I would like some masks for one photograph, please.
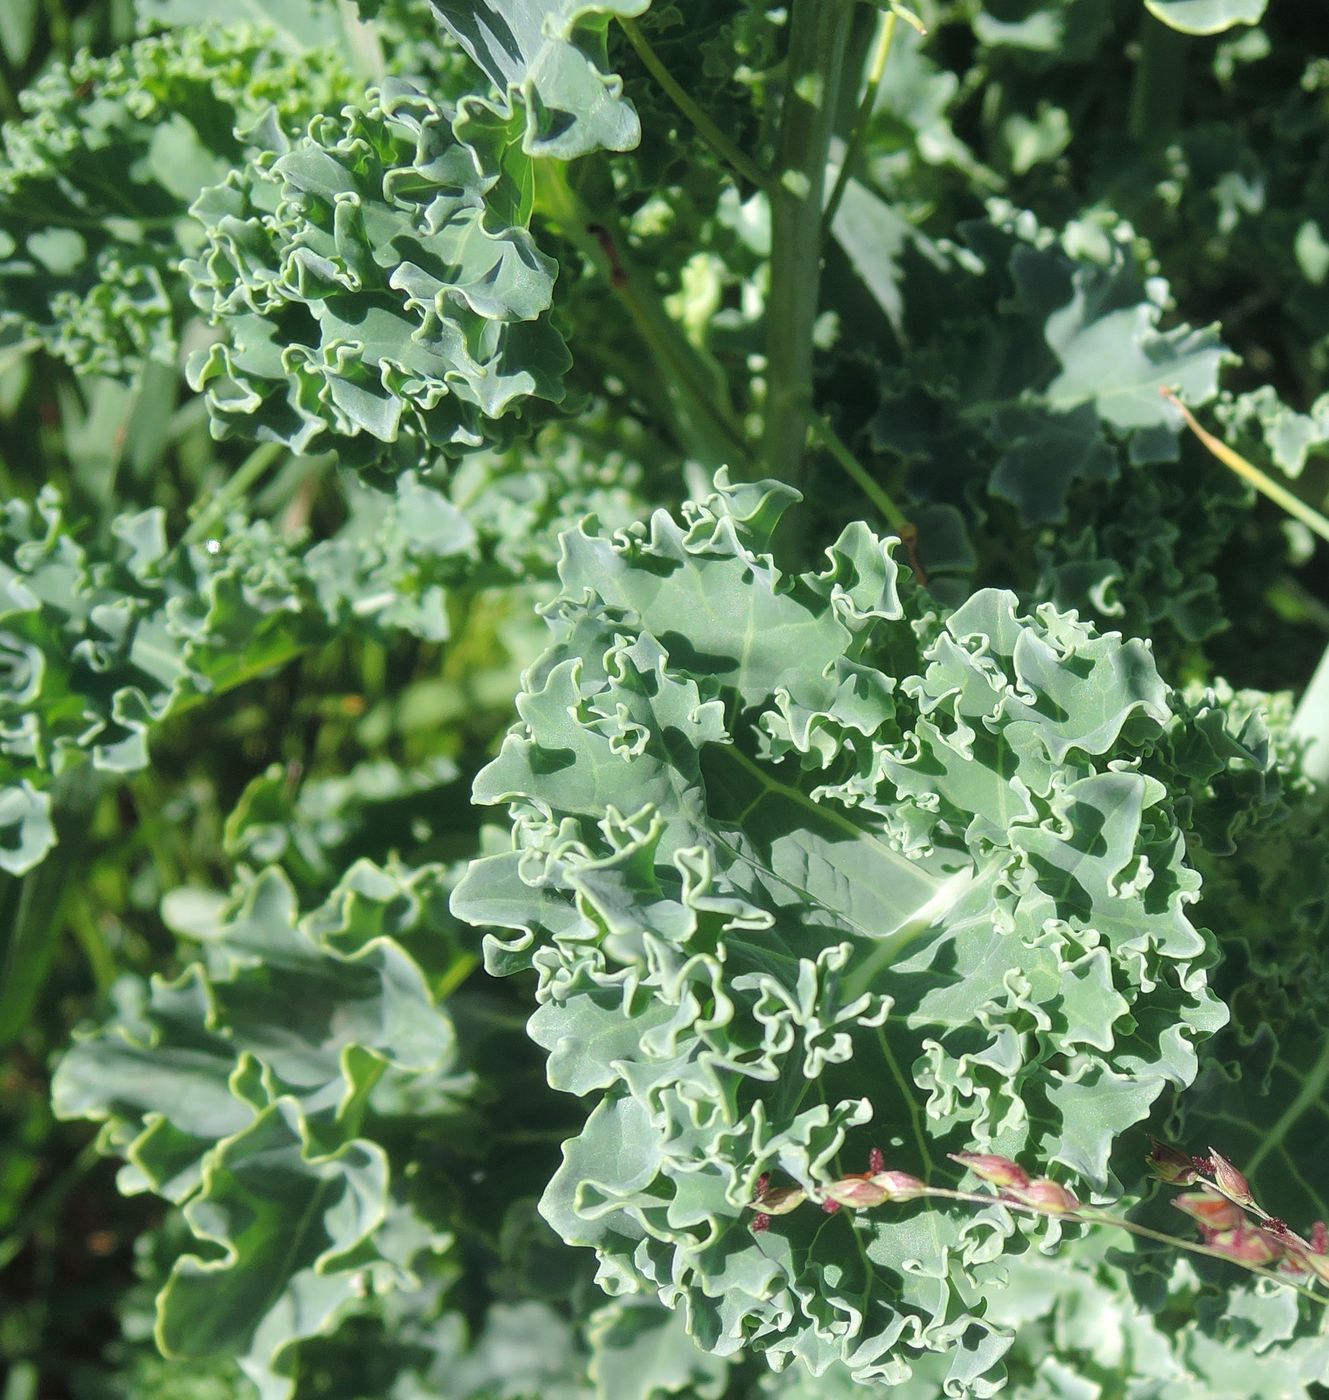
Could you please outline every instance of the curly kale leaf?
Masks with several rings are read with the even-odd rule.
[[[283,539],[264,523],[233,526],[205,544],[169,547],[160,510],[116,518],[109,547],[100,552],[83,547],[50,488],[33,505],[11,501],[0,514],[0,818],[0,867],[18,875],[38,864],[53,843],[49,791],[53,781],[86,758],[104,772],[135,772],[148,764],[148,734],[166,717],[348,631],[410,632],[433,641],[447,637],[446,588],[465,575],[475,536],[463,516],[440,495],[407,475],[394,498],[366,501],[347,532],[314,545]]]
[[[351,75],[331,48],[302,53],[297,61],[265,32],[249,28],[222,30],[213,26],[145,39],[104,59],[82,54],[69,68],[57,67],[21,95],[26,119],[6,125],[0,173],[0,335],[7,341],[34,339],[82,372],[125,377],[145,359],[174,362],[181,321],[190,309],[179,261],[200,243],[199,231],[187,211],[192,199],[247,158],[246,143],[234,133],[270,111],[277,125],[292,130],[351,95]]]
[[[370,94],[364,109],[345,107],[340,117],[316,119],[298,142],[269,130],[270,151],[201,196],[192,210],[206,228],[206,247],[187,267],[196,303],[225,331],[225,339],[190,360],[190,383],[207,394],[215,432],[282,442],[301,453],[335,448],[348,463],[418,466],[437,453],[453,455],[509,436],[515,412],[527,398],[560,403],[569,355],[547,318],[557,266],[538,250],[524,225],[530,214],[530,169],[501,123],[472,115],[465,143],[453,135],[452,114],[405,80],[390,79]]]
[[[930,1178],[946,1149],[976,1142],[1106,1185],[1114,1138],[1196,1073],[1195,1044],[1225,1019],[1206,984],[1213,948],[1185,915],[1198,890],[1166,784],[1140,769],[1173,717],[1146,645],[1103,635],[1047,606],[1021,617],[1011,595],[987,590],[943,620],[881,542],[860,524],[842,533],[823,572],[783,577],[766,551],[791,492],[774,486],[727,488],[710,499],[606,538],[590,529],[565,536],[561,596],[545,611],[556,639],[517,701],[521,720],[474,788],[477,801],[511,805],[515,849],[476,861],[453,897],[455,914],[494,929],[485,950],[491,971],[536,970],[540,984],[530,1034],[549,1051],[550,1084],[595,1101],[541,1207],[565,1240],[597,1249],[601,1285],[613,1293],[654,1290],[720,1355],[751,1347],[779,1366],[799,1357],[816,1373],[843,1362],[858,1381],[902,1382],[916,1351],[948,1352],[947,1387],[987,1386],[1009,1336],[984,1322],[980,1291],[1005,1243],[1022,1248],[1022,1229],[998,1211],[975,1222],[932,1209],[830,1220],[796,1213],[755,1238],[744,1216],[761,1172],[777,1171],[810,1189],[881,1142],[895,1164]]]
[[[635,110],[622,95],[622,79],[608,71],[607,32],[611,17],[633,18],[647,11],[652,0],[430,0],[440,22],[475,60],[496,90],[498,107],[520,118],[522,149],[530,156],[568,160],[598,149],[625,151],[637,146],[642,132]]]
[[[407,872],[361,863],[352,868],[324,905],[301,919],[293,890],[278,870],[269,869],[207,930],[203,959],[174,981],[122,982],[117,1020],[74,1046],[56,1071],[53,1093],[59,1115],[102,1120],[101,1149],[126,1158],[120,1189],[153,1192],[183,1207],[194,1249],[180,1254],[157,1301],[157,1339],[166,1354],[183,1358],[235,1357],[266,1400],[292,1395],[294,1344],[369,1306],[375,1293],[414,1289],[450,1240],[417,1211],[410,1182],[394,1175],[386,1125],[405,1116],[437,1121],[457,1112],[471,1084],[457,1064],[456,1035],[405,940],[438,922],[446,889],[437,867]]]

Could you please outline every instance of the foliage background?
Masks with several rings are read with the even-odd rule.
[[[432,268],[481,223],[527,275],[503,304],[482,300],[495,264],[469,265],[455,328],[478,370],[461,388],[427,363],[397,389],[408,427],[386,448],[372,381],[324,395],[355,297],[385,294],[397,269],[363,263],[330,294],[318,259],[345,255],[352,200],[319,199],[320,152],[333,152],[349,190],[372,193],[380,164],[422,164],[417,134],[477,86],[471,61],[418,5],[269,4],[277,24],[200,30],[190,0],[19,1],[0,12],[0,92],[9,134],[0,189],[0,469],[4,494],[4,978],[0,993],[0,1344],[7,1400],[116,1396],[425,1396],[747,1396],[851,1393],[849,1374],[771,1376],[760,1354],[708,1355],[650,1298],[605,1298],[588,1251],[565,1248],[535,1208],[589,1107],[546,1084],[545,1054],[525,1034],[534,976],[489,976],[477,933],[447,910],[467,861],[505,842],[468,795],[513,720],[513,698],[548,640],[534,609],[557,595],[558,536],[591,514],[607,532],[707,493],[717,465],[754,476],[769,232],[750,186],[707,155],[608,15],[640,6],[594,6],[586,47],[622,77],[642,135],[634,153],[623,107],[603,130],[549,133],[529,97],[465,108],[476,162],[442,232],[417,208],[390,237],[434,237]],[[1165,1090],[1150,1119],[1259,1163],[1290,1215],[1325,1213],[1318,1157],[1325,1078],[1319,1013],[1329,854],[1321,802],[1290,753],[1290,711],[1329,639],[1327,554],[1176,430],[1156,386],[1177,382],[1229,440],[1321,507],[1329,493],[1327,64],[1310,7],[1275,3],[1260,23],[1201,38],[1174,34],[1132,0],[960,0],[923,7],[925,42],[902,24],[827,251],[815,363],[816,405],[844,444],[908,511],[935,597],[952,604],[989,585],[1151,641],[1160,676],[1187,700],[1148,758],[1205,892],[1195,921],[1221,938],[1213,992],[1234,1011],[1179,1107]],[[1021,1246],[983,1326],[1015,1334],[1006,1374],[1018,1395],[1186,1395],[1321,1394],[1325,1344],[1287,1298],[1245,1290],[1219,1270],[1117,1265],[1113,1241],[1085,1238],[1047,1253]],[[782,29],[761,4],[656,3],[639,21],[659,57],[761,165],[773,159]],[[801,568],[876,507],[823,451],[808,453],[788,556]],[[300,1316],[246,1308],[249,1273],[220,1308],[206,1269],[253,1212],[253,1273],[291,1278]],[[556,141],[592,148],[565,186],[526,175],[518,147]],[[337,114],[372,78],[415,80],[430,96],[368,105],[348,137]],[[313,1199],[329,1223],[275,1264],[260,1246]],[[286,1041],[271,1030],[312,976],[330,1013]],[[154,1296],[187,1253],[202,1261],[176,1274],[166,1362],[153,1343]],[[951,1360],[924,1355],[901,1394],[936,1395]],[[1119,1186],[1138,1191],[1139,1130],[1110,1159]],[[699,366],[703,391],[683,393],[658,366],[671,355]],[[253,399],[218,405],[214,373],[224,357]],[[308,352],[294,371],[266,352],[295,326]],[[50,1082],[74,1038],[114,1017],[130,1038],[85,1040]],[[294,249],[309,257],[299,294],[273,290]],[[850,38],[860,70],[876,18],[865,5]],[[607,244],[577,228],[578,205],[604,217]],[[273,214],[261,241],[236,234],[255,209]],[[123,1088],[149,1059],[160,1075],[137,1098]],[[422,441],[452,469],[413,475]],[[206,1207],[176,1207],[214,1169]],[[225,354],[203,322],[212,314],[232,328]],[[270,1173],[246,1196],[246,1160]],[[181,1116],[192,1095],[221,1116]],[[448,134],[429,157],[457,159]]]

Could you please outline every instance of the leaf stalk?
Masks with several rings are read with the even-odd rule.
[[[828,236],[849,181],[860,160],[892,47],[899,19],[895,10],[891,9],[884,16],[869,66],[865,88],[835,184],[822,216],[822,239]]]
[[[772,240],[766,334],[767,381],[763,443],[764,466],[776,477],[797,489],[801,485],[805,444],[812,406],[813,334],[819,308],[824,197],[829,150],[854,13],[853,0],[794,0],[790,13],[787,67],[778,149],[779,187],[771,198]]]
[[[625,17],[620,23],[624,33],[645,68],[678,109],[690,122],[700,138],[720,160],[746,181],[769,195],[775,190],[775,183],[770,175],[720,129],[667,69],[635,20]]]

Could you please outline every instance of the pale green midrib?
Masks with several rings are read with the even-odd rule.
[[[1289,1131],[1315,1101],[1321,1098],[1329,1082],[1329,1040],[1327,1040],[1318,1058],[1305,1077],[1295,1098],[1268,1133],[1263,1135],[1257,1147],[1244,1165],[1253,1172],[1270,1152],[1281,1146]]]
[[[888,1067],[904,1100],[920,1155],[923,1177],[930,1182],[934,1166],[923,1121],[916,1098],[916,1088],[911,1081],[906,1079],[890,1045],[884,1027],[878,1026],[877,1033]]]
[[[892,865],[907,873],[911,881],[930,886],[930,896],[914,907],[889,934],[865,927],[841,908],[833,908],[798,884],[742,852],[717,831],[711,835],[738,859],[800,895],[807,903],[826,909],[847,927],[875,945],[871,953],[846,986],[852,998],[867,992],[880,969],[894,961],[919,934],[941,922],[944,914],[969,892],[975,882],[988,873],[972,866],[943,878],[932,875],[836,810],[816,803],[795,786],[779,783],[734,744],[722,750],[750,772],[766,790],[797,803],[858,841],[869,841]]]
[[[769,791],[795,802],[858,841],[866,840],[871,843],[892,863],[906,870],[911,880],[930,882],[936,890],[946,882],[929,874],[907,858],[883,843],[874,833],[855,823],[842,813],[831,807],[818,804],[795,786],[779,782],[735,745],[724,746],[724,752],[737,760]]]

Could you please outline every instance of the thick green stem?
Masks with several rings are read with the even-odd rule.
[[[764,171],[716,125],[668,70],[633,20],[625,19],[620,22],[624,33],[649,73],[693,126],[699,136],[719,159],[754,186],[769,193],[775,189],[771,177]]]
[[[789,21],[789,45],[777,164],[781,184],[772,199],[772,246],[766,334],[767,384],[763,446],[763,468],[792,486],[800,487],[812,395],[813,333],[819,306],[822,246],[822,221],[828,154],[854,11],[853,0],[794,0]]]
[[[1164,24],[1142,9],[1138,42],[1139,52],[1130,96],[1129,133],[1133,140],[1144,145],[1157,147],[1165,144],[1176,128],[1181,109],[1186,62],[1193,40]]]
[[[606,210],[602,217],[593,216],[573,188],[562,166],[548,161],[539,171],[538,201],[541,208],[592,265],[597,268],[621,304],[658,367],[675,415],[674,431],[682,447],[709,468],[730,465],[745,467],[751,453],[743,432],[724,399],[722,375],[706,361],[669,314],[647,279],[631,262],[623,237]]]

